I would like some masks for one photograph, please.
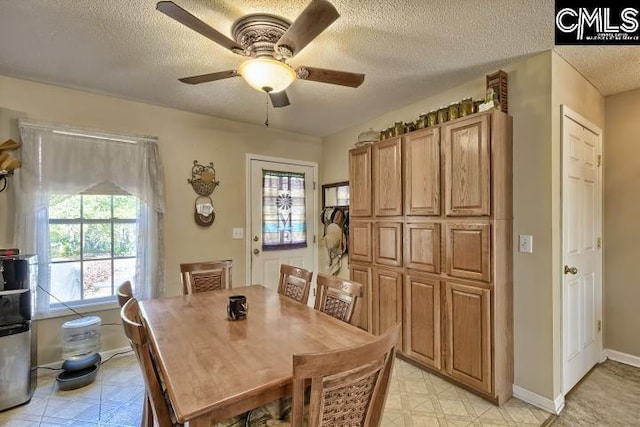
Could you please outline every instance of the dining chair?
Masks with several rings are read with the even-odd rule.
[[[182,426],[177,422],[172,408],[164,389],[163,382],[149,343],[147,330],[141,319],[138,301],[132,297],[121,309],[121,318],[123,323],[125,334],[129,340],[140,365],[145,383],[145,405],[143,409],[142,427],[163,427]],[[231,427],[243,424],[246,418],[246,413],[217,423],[211,427]]]
[[[176,423],[172,417],[172,411],[166,399],[162,388],[160,375],[151,352],[146,329],[142,322],[139,310],[138,302],[135,298],[131,298],[124,305],[121,310],[121,317],[125,333],[135,353],[141,368],[145,385],[147,400],[149,404],[145,410],[146,426],[154,426],[154,419],[159,427],[168,427],[172,426]],[[148,407],[152,410],[147,411]],[[143,425],[145,421],[143,418]]]
[[[338,319],[356,326],[359,321],[362,299],[364,295],[364,288],[362,284],[356,282],[344,280],[336,277],[322,274],[318,274],[316,281],[317,285],[315,304],[315,309],[330,315]]]
[[[117,293],[118,302],[120,307],[123,307],[125,303],[133,297],[132,285],[130,281],[127,280],[118,286],[116,293]]]
[[[305,386],[310,383],[310,397],[308,411],[308,421],[305,425],[310,427],[327,426],[379,426],[381,420],[394,362],[400,327],[399,323],[374,341],[355,347],[321,353],[293,355],[293,388],[291,420],[291,426],[302,426],[305,412]]]
[[[280,269],[280,279],[278,289],[278,293],[284,296],[305,304],[307,303],[310,289],[313,272],[309,271],[305,269],[284,264],[281,264]]]
[[[184,263],[180,264],[181,274],[181,279],[184,295],[215,290],[232,288],[232,260],[223,260],[221,261],[216,261],[189,263]]]

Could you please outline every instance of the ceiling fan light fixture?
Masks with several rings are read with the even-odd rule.
[[[286,89],[296,78],[296,74],[293,68],[283,62],[268,58],[255,58],[244,62],[238,67],[238,72],[251,87],[261,92],[280,92]]]

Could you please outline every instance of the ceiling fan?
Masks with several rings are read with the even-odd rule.
[[[171,1],[161,1],[157,3],[157,10],[224,47],[234,53],[249,58],[235,70],[222,71],[179,79],[182,83],[197,84],[240,76],[255,89],[268,94],[274,107],[284,107],[290,105],[286,89],[295,79],[299,79],[351,87],[358,87],[364,82],[364,74],[301,66],[295,69],[285,62],[298,53],[340,16],[334,6],[326,0],[312,0],[293,23],[275,15],[263,14],[250,14],[236,21],[233,25],[231,31],[235,40],[229,38]]]

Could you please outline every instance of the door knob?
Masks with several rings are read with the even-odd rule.
[[[566,265],[564,267],[564,274],[570,274],[574,275],[578,273],[578,269],[575,267],[570,267]]]
[[[253,252],[255,255],[258,255],[260,251],[259,249],[254,249]]]

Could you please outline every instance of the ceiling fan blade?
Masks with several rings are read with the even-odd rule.
[[[334,22],[340,15],[332,4],[325,0],[312,0],[309,4],[291,25],[276,44],[276,52],[281,47],[285,47],[290,51],[291,55],[285,56],[292,56],[298,53],[311,41],[315,38]]]
[[[156,9],[166,15],[193,30],[235,53],[241,54],[243,50],[237,43],[213,28],[171,1],[161,1],[156,4]]]
[[[274,108],[278,108],[285,107],[290,105],[290,102],[287,95],[286,90],[284,90],[280,92],[269,92],[269,97]]]
[[[181,78],[180,77],[179,81],[189,84],[197,84],[209,82],[238,76],[236,70],[229,70],[225,71],[194,76]]]
[[[360,86],[364,82],[365,75],[363,74],[332,70],[312,67],[298,67],[296,70],[297,77],[300,79],[324,83],[346,86],[355,88]]]

